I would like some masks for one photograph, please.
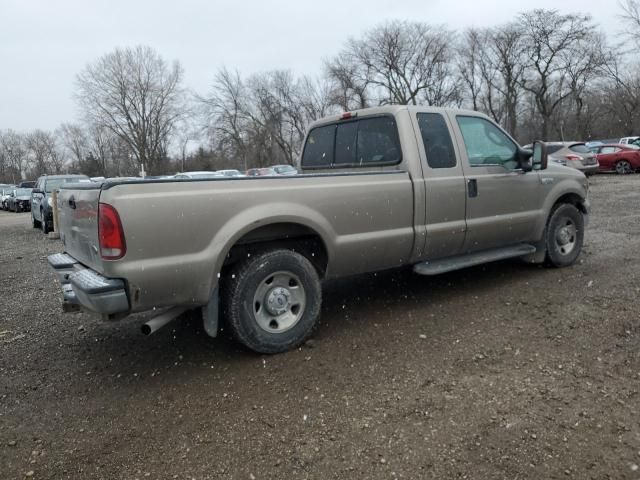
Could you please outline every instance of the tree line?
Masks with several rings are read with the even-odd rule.
[[[524,144],[534,140],[592,140],[632,135],[640,131],[640,63],[636,52],[640,42],[640,0],[623,0],[619,12],[628,33],[624,38],[608,38],[589,15],[538,9],[520,13],[513,21],[487,28],[469,28],[461,32],[423,22],[391,21],[374,27],[359,36],[348,39],[334,56],[323,61],[322,74],[297,76],[285,69],[247,75],[222,67],[213,78],[209,92],[194,93],[185,88],[180,62],[168,62],[150,47],[118,48],[86,66],[76,77],[74,98],[82,115],[73,123],[63,123],[54,131],[35,130],[30,132],[0,131],[0,181],[10,181],[67,171],[81,172],[94,176],[137,176],[142,166],[148,174],[163,174],[186,170],[259,167],[282,163],[295,164],[309,123],[324,116],[371,106],[395,104],[468,108],[486,113]]]

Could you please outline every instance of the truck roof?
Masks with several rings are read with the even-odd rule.
[[[425,106],[403,105],[388,105],[354,110],[344,113],[349,113],[354,117],[390,114],[394,115],[401,111],[406,110],[410,112],[427,112],[442,113],[451,112],[481,116],[486,116],[478,111],[452,108]],[[309,130],[320,125],[333,123],[344,119],[343,114],[331,115],[312,122],[309,126]]]

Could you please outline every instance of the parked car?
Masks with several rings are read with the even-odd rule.
[[[242,177],[246,176],[239,171],[240,170],[232,169],[228,169],[224,170],[219,170],[215,172],[219,174],[226,177]]]
[[[293,175],[297,175],[298,173],[297,169],[294,167],[290,165],[276,165],[272,167],[271,167],[276,173],[278,175],[282,175],[286,176]]]
[[[598,148],[597,155],[600,171],[614,171],[620,174],[629,174],[640,170],[640,150],[631,145],[614,144],[612,145],[603,145]]]
[[[21,181],[18,185],[19,188],[30,188],[30,189],[34,188],[36,182],[34,181]]]
[[[1,186],[0,184],[0,207],[3,211],[8,209],[7,203],[7,199],[9,196],[12,190],[16,188],[16,187],[17,186],[13,185],[2,184]]]
[[[31,200],[31,196],[32,188],[17,188],[12,190],[6,200],[7,204],[7,210],[17,213],[30,211]]]
[[[620,139],[619,144],[623,144],[622,145],[634,143],[635,141],[640,140],[640,137],[636,136],[631,136],[629,137],[624,137]]]
[[[220,178],[224,176],[217,172],[213,171],[194,171],[190,172],[184,172],[174,175],[174,179],[203,179]]]
[[[273,168],[269,167],[264,167],[266,168],[254,168],[247,170],[246,175],[247,176],[273,176],[277,175],[276,171]]]
[[[598,172],[598,161],[595,154],[586,147],[585,143],[581,142],[550,142],[546,144],[547,150],[550,161],[563,165],[574,168],[582,172],[586,175],[591,175]]]
[[[60,231],[64,252],[48,257],[61,283],[65,308],[70,311],[81,307],[115,321],[135,312],[170,309],[146,323],[142,331],[150,334],[187,309],[200,309],[206,333],[217,336],[219,306],[225,314],[225,328],[245,347],[261,353],[276,353],[298,347],[312,332],[320,314],[322,280],[410,265],[418,275],[433,275],[501,259],[516,258],[563,267],[573,264],[581,251],[589,206],[587,178],[576,170],[547,163],[545,145],[536,141],[532,150],[524,150],[498,124],[479,112],[399,105],[366,109],[316,121],[310,126],[300,160],[302,175],[272,178],[268,181],[245,181],[232,177],[202,181],[194,188],[193,180],[95,185],[82,189],[71,186],[60,191]],[[82,198],[82,216],[75,211],[71,200]]]
[[[46,234],[53,230],[53,207],[52,194],[54,190],[60,189],[63,185],[73,183],[92,183],[87,175],[44,175],[37,180],[31,196],[31,206],[32,224],[34,228],[40,228]]]

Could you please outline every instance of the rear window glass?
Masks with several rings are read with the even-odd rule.
[[[335,159],[335,164],[354,164],[358,163],[356,159],[356,154],[358,122],[348,122],[350,123],[338,124],[336,132]]]
[[[303,155],[302,164],[306,167],[318,167],[331,165],[333,162],[334,138],[336,126],[334,124],[313,129],[308,136]]]
[[[576,153],[591,153],[591,151],[587,148],[585,144],[577,144],[570,146],[570,150]]]
[[[547,148],[547,152],[548,154],[552,154],[555,153],[563,148],[563,146],[561,145],[548,145]]]
[[[456,158],[449,130],[441,114],[433,113],[418,113],[418,122],[421,133],[428,165],[432,168],[450,168],[456,166]]]
[[[397,164],[401,161],[401,151],[396,124],[394,118],[390,116],[380,116],[382,117],[367,118],[315,128],[309,133],[302,157],[302,167],[307,168],[328,168],[336,166],[356,166]]]

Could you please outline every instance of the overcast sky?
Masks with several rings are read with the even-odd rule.
[[[0,0],[0,129],[11,128],[22,131],[34,128],[55,129],[61,122],[77,120],[77,113],[72,97],[75,75],[88,63],[115,48],[142,44],[152,46],[167,60],[179,60],[184,68],[186,85],[200,93],[207,92],[216,69],[226,66],[246,74],[273,69],[290,69],[299,75],[320,73],[322,60],[335,54],[348,37],[357,36],[370,27],[390,19],[413,20],[445,25],[457,30],[470,26],[490,26],[512,20],[520,11],[535,8],[556,8],[563,12],[590,13],[608,34],[619,30],[618,9],[616,0],[298,0],[207,0]]]

